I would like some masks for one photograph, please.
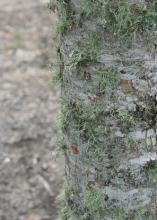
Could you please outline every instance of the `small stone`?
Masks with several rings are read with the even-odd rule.
[[[10,163],[11,159],[8,157],[4,159],[4,163],[7,163],[5,164]]]

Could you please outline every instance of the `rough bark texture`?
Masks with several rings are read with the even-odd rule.
[[[111,220],[157,220],[156,200],[157,198],[156,191],[157,169],[157,144],[156,127],[157,105],[156,92],[157,94],[157,68],[156,45],[156,5],[155,1],[130,0],[126,1],[84,0],[59,0],[57,3],[62,23],[59,28],[61,35],[61,43],[59,52],[61,56],[62,102],[62,119],[61,123],[64,135],[64,148],[66,159],[66,171],[67,185],[65,189],[66,208],[62,212],[62,219]]]

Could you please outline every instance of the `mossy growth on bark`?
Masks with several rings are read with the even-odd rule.
[[[83,192],[82,197],[84,209],[88,210],[86,211],[86,215],[89,216],[94,214],[94,216],[97,211],[97,215],[99,215],[101,211],[101,210],[105,208],[105,195],[100,191],[99,190],[99,189],[90,188],[88,189],[87,190]]]
[[[108,23],[112,29],[113,32],[116,37],[133,37],[137,38],[139,34],[143,34],[144,32],[147,34],[153,34],[156,29],[157,16],[156,9],[152,3],[142,4],[134,3],[136,4],[128,4],[127,2],[123,1],[109,1],[108,5],[106,6],[107,19]],[[156,4],[156,1],[154,1],[154,4]]]
[[[72,28],[73,25],[76,24],[75,17],[75,15],[74,15],[72,10],[70,10],[68,2],[68,0],[51,0],[48,5],[49,9],[53,10],[54,12],[57,9],[58,12],[60,17],[60,21],[59,21],[57,29],[57,33],[62,34],[68,30],[68,29]]]
[[[146,169],[147,175],[147,183],[146,184],[150,183],[151,184],[155,184],[157,181],[157,162],[155,161],[151,161],[147,163],[144,167],[145,171]]]
[[[65,60],[65,67],[68,67],[72,72],[73,68],[75,70],[79,67],[83,67],[87,65],[89,63],[96,62],[98,54],[98,53],[100,50],[101,44],[101,40],[99,36],[93,32],[89,32],[85,34],[84,34],[83,38],[84,40],[83,42],[79,42],[78,40],[77,44],[78,50],[74,51],[71,55],[70,53],[70,58],[69,56],[66,62]]]
[[[59,74],[61,78],[62,92],[62,114],[60,118],[60,127],[63,133],[63,140],[60,145],[66,156],[66,176],[68,184],[73,188],[65,189],[64,197],[65,207],[62,211],[61,215],[61,219],[66,220],[133,220],[145,220],[149,219],[156,220],[156,214],[152,207],[156,201],[156,190],[154,185],[156,181],[156,143],[157,102],[154,94],[156,90],[155,83],[156,63],[156,27],[157,17],[156,6],[157,2],[154,0],[149,1],[131,0],[126,1],[120,0],[116,1],[100,0],[56,0],[56,6],[59,13],[61,24],[59,28],[61,42],[59,50],[61,61],[61,70]],[[146,42],[151,40],[151,47],[154,50],[148,50]],[[155,140],[152,144],[153,137]]]
[[[114,0],[107,1],[97,0],[98,1],[92,0],[78,0],[76,6],[76,11],[70,10],[68,0],[57,0],[49,2],[49,8],[52,9],[57,8],[60,15],[61,23],[59,24],[58,31],[62,34],[69,29],[73,28],[75,25],[77,26],[81,25],[81,21],[93,17],[93,19],[97,20],[97,25],[98,25],[108,31],[113,37],[118,38],[122,40],[127,37],[128,38],[135,38],[133,39],[139,38],[139,34],[140,35],[146,34],[144,35],[153,37],[156,31],[157,19],[157,5],[156,0],[149,1],[145,4],[137,1],[133,4],[125,1],[119,0],[115,2]]]
[[[141,219],[155,220],[155,216],[154,218],[155,214],[155,210],[153,214],[152,214],[150,210],[152,208],[150,207],[146,205],[147,206],[140,208],[142,209],[140,209],[137,211],[139,212],[132,216],[132,218],[134,220],[143,220]]]

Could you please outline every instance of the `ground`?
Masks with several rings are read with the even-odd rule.
[[[56,124],[56,120],[59,109],[58,104],[58,88],[52,84],[52,77],[47,64],[55,59],[54,45],[52,37],[52,24],[56,21],[56,16],[49,12],[44,5],[45,2],[38,0],[0,0],[0,96],[0,220],[55,220],[57,215],[57,205],[55,201],[57,195],[62,186],[63,178],[64,174],[63,169],[64,160],[61,156],[55,160],[53,158],[55,150],[55,141],[58,134]]]

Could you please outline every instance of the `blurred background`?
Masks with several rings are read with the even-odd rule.
[[[58,103],[59,97],[59,89],[52,84],[52,76],[48,67],[48,63],[55,61],[55,45],[52,38],[53,29],[53,25],[56,21],[56,16],[47,9],[46,1],[42,0],[0,0],[0,220],[57,220],[58,205],[55,201],[58,193],[61,189],[64,176],[64,159],[58,156],[56,160],[52,160],[55,153],[55,143],[57,135],[56,119],[59,109]]]

